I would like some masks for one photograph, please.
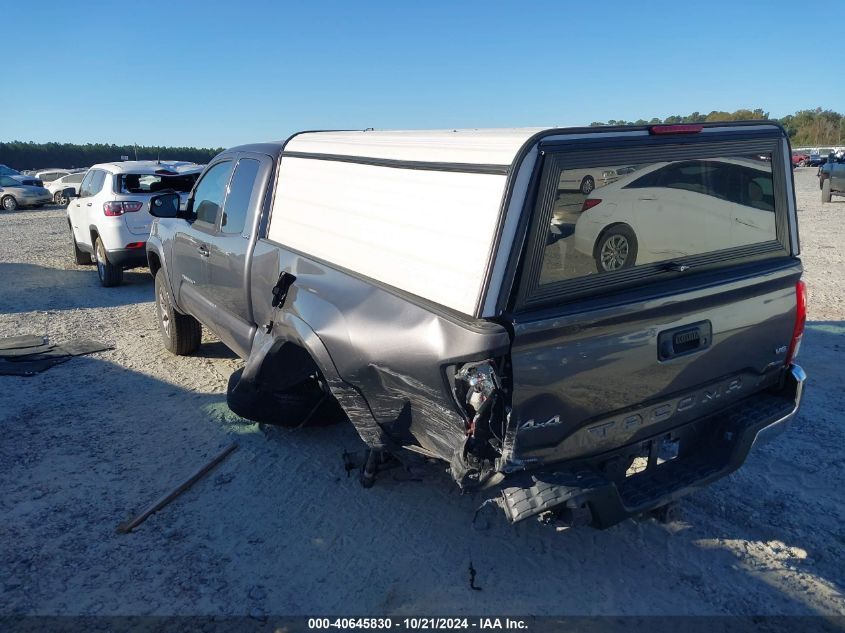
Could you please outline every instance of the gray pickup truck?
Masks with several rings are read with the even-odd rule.
[[[366,446],[360,465],[365,486],[393,459],[407,466],[441,459],[461,489],[489,491],[513,523],[533,516],[551,524],[607,527],[628,517],[669,508],[678,498],[738,469],[754,445],[781,433],[798,411],[805,375],[795,361],[807,318],[788,137],[778,124],[758,122],[671,126],[490,130],[307,132],[281,142],[243,146],[224,151],[208,164],[183,209],[176,194],[160,194],[150,201],[155,220],[146,249],[155,284],[157,317],[166,348],[179,355],[197,350],[204,325],[247,362],[229,379],[228,402],[233,411],[254,421],[291,425],[348,417]],[[629,171],[586,192],[558,185],[587,169],[601,173],[624,163]]]
[[[822,191],[822,203],[831,203],[833,195],[845,196],[845,156],[836,156],[832,153],[827,162],[819,168],[820,187]]]

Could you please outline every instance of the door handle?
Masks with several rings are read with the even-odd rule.
[[[89,207],[92,206],[92,203],[90,202],[85,205]]]
[[[650,201],[657,200],[657,196],[655,195],[650,195],[646,194],[638,197],[639,200],[646,201]]]
[[[198,247],[197,248],[197,249],[201,256],[205,257],[209,257],[210,254],[207,245],[202,245]]]

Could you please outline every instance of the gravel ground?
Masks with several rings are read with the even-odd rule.
[[[32,378],[0,377],[0,570],[0,614],[418,614],[845,614],[845,488],[843,372],[845,357],[845,308],[843,304],[845,197],[822,206],[814,169],[796,169],[806,279],[810,288],[810,321],[800,359],[811,378],[802,412],[788,434],[754,452],[740,471],[685,500],[683,520],[669,525],[629,520],[606,531],[582,529],[559,533],[532,522],[512,527],[493,514],[486,530],[473,530],[470,517],[482,497],[463,496],[439,468],[419,482],[399,482],[387,477],[366,491],[342,469],[341,452],[361,447],[350,425],[292,431],[247,424],[227,411],[224,394],[228,375],[241,364],[223,345],[207,336],[198,355],[179,359],[162,350],[155,324],[152,279],[144,272],[128,273],[125,286],[101,289],[91,268],[71,265],[64,211],[56,208],[0,214],[0,336],[47,333],[55,342],[84,336],[113,343],[115,350],[78,358]],[[117,535],[115,526],[173,486],[235,438],[241,448],[191,490],[129,535]],[[469,561],[477,571],[478,592],[469,589]]]

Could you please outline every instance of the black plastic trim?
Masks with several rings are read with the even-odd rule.
[[[512,165],[456,163],[400,160],[370,157],[293,151],[283,151],[281,155],[283,157],[332,161],[401,169],[469,173],[507,175],[510,171]]]

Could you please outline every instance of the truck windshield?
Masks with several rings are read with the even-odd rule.
[[[148,193],[156,193],[161,191],[170,190],[182,193],[190,192],[197,178],[197,174],[179,175],[145,174],[122,174],[118,177],[117,190],[121,193],[133,194]]]

